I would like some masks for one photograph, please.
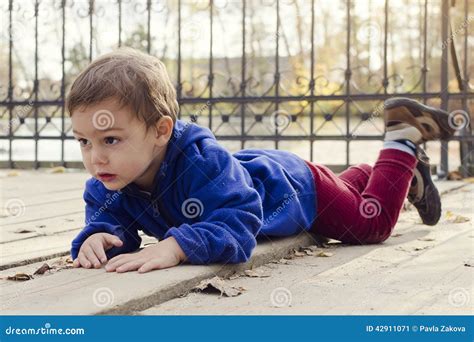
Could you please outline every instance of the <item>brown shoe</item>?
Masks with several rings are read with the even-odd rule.
[[[423,104],[409,98],[396,97],[388,99],[384,102],[386,131],[386,137],[389,137],[389,140],[408,139],[417,144],[430,140],[434,140],[441,139],[445,140],[453,136],[455,129],[449,125],[449,114],[445,111],[424,105]]]
[[[441,216],[441,200],[440,195],[432,179],[430,169],[430,161],[424,150],[419,146],[417,146],[417,158],[418,162],[414,172],[414,176],[411,183],[408,194],[408,201],[413,204],[417,210],[424,224],[433,226],[437,224]]]

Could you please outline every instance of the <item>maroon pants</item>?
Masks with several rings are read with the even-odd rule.
[[[323,165],[307,162],[314,176],[317,196],[317,209],[318,215],[311,230],[316,233],[326,237],[338,240],[344,243],[361,244],[379,243],[387,239],[391,234],[396,223],[408,191],[417,161],[415,157],[405,152],[394,149],[382,149],[380,153],[378,159],[373,167],[367,164],[360,164],[350,167],[338,176]]]

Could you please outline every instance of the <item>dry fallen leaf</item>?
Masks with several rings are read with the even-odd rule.
[[[49,173],[65,173],[66,169],[65,167],[61,166],[56,166],[58,167],[54,167],[49,170]]]
[[[59,258],[59,259],[52,263],[52,270],[58,270],[72,268],[73,261],[70,255],[68,256]]]
[[[280,264],[288,264],[289,262],[289,260],[285,258],[280,258],[282,259],[272,261],[271,263]]]
[[[462,180],[463,178],[460,172],[456,170],[448,173],[447,178],[449,180]]]
[[[435,239],[433,238],[419,238],[416,240],[423,241],[435,241]]]
[[[302,252],[298,251],[294,251],[293,255],[296,257],[304,257],[306,254]]]
[[[7,173],[7,176],[10,177],[15,177],[20,175],[21,174],[17,171],[11,171]]]
[[[246,289],[242,287],[235,287],[227,283],[221,278],[216,276],[216,277],[209,279],[204,280],[198,285],[193,289],[199,291],[208,291],[212,292],[219,291],[221,296],[224,295],[228,297],[234,297],[239,295],[243,293]]]
[[[228,280],[233,280],[241,277],[241,274],[237,272],[227,277]]]
[[[51,267],[46,263],[45,263],[32,274],[37,275],[41,275],[45,273],[46,271],[51,270]]]
[[[448,222],[453,223],[462,223],[470,221],[470,218],[460,215],[455,214],[451,211],[448,210],[446,213],[446,218]]]
[[[458,215],[457,215],[454,221],[454,223],[460,223],[469,222],[470,220],[470,218],[464,216]]]
[[[34,233],[35,231],[36,230],[27,229],[23,229],[22,228],[15,230],[14,233],[22,234],[29,233]]]
[[[29,275],[25,273],[18,273],[13,276],[9,276],[6,278],[7,280],[18,281],[27,281],[33,279],[33,276]]]
[[[421,247],[414,247],[413,251],[414,250],[415,251],[419,251],[431,248],[434,246],[423,246]]]
[[[334,255],[333,253],[321,251],[322,252],[320,252],[316,255],[319,257],[330,257]]]
[[[244,273],[247,277],[262,278],[266,277],[270,277],[270,273],[262,271],[263,270],[258,269],[256,270],[245,270]]]

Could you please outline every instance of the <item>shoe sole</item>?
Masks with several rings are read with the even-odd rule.
[[[441,200],[439,192],[434,183],[431,176],[429,164],[429,161],[423,161],[420,155],[417,154],[418,164],[415,170],[415,177],[419,176],[422,179],[417,181],[417,187],[423,186],[423,194],[421,198],[413,198],[409,200],[416,208],[424,224],[432,226],[437,224],[441,215]],[[435,215],[430,218],[430,214]],[[418,188],[417,192],[422,190]],[[422,165],[420,168],[420,162]]]
[[[449,124],[449,115],[446,111],[427,106],[414,100],[407,98],[390,98],[384,102],[384,108],[387,110],[393,109],[397,107],[406,107],[412,115],[405,115],[403,118],[406,122],[416,127],[422,134],[422,140],[425,141],[432,140],[431,138],[446,140],[453,136],[455,131]],[[435,134],[431,134],[427,132],[426,128],[423,124],[433,127],[433,123],[429,122],[431,118],[440,130],[437,133],[435,128]],[[421,112],[430,113],[430,118],[429,118]],[[415,114],[410,110],[415,109]]]
[[[426,211],[437,213],[437,215],[433,217],[429,218],[424,216],[420,212],[420,216],[424,224],[432,226],[436,225],[439,221],[441,214],[441,202],[438,190],[433,183],[426,185],[424,190],[427,198],[425,200],[429,209]],[[414,204],[415,208],[417,206]]]

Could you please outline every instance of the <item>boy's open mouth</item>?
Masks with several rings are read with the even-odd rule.
[[[101,181],[105,181],[107,182],[115,180],[115,179],[117,176],[117,175],[109,173],[104,173],[100,172],[96,175],[98,175],[98,177]]]

